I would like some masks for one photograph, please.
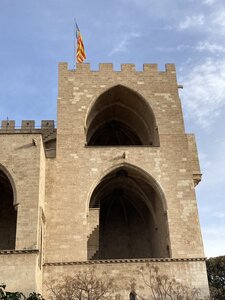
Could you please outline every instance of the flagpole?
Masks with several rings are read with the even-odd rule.
[[[76,20],[74,17],[74,70],[76,67]]]

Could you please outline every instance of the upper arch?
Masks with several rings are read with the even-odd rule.
[[[88,109],[85,119],[85,126],[87,145],[146,145],[159,146],[159,141],[157,127],[154,113],[148,102],[137,92],[123,85],[114,85],[103,92],[92,102]]]

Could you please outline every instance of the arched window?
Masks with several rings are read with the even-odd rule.
[[[8,177],[5,172],[1,169],[0,170],[0,250],[6,250],[15,249],[16,234],[17,212],[13,204],[14,195],[13,194],[13,189],[10,181]]]
[[[143,145],[158,146],[159,142],[158,133],[154,115],[151,108],[144,98],[137,93],[130,89],[121,85],[117,85],[109,89],[98,97],[90,111],[86,120],[87,136],[87,145],[92,146],[102,146],[125,145]]]
[[[136,293],[133,291],[131,291],[129,295],[129,299],[132,300],[137,300]]]
[[[104,176],[93,192],[91,198],[89,206],[90,214],[99,209],[99,226],[95,226],[93,232],[88,238],[88,259],[115,259],[138,258],[169,257],[168,246],[169,242],[167,222],[167,218],[162,197],[154,184],[137,168],[133,168],[127,165],[118,168]],[[94,215],[92,213],[92,220]]]

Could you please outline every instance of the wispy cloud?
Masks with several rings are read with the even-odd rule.
[[[225,52],[225,46],[215,43],[211,43],[207,41],[203,41],[205,42],[199,42],[197,46],[196,45],[195,49],[201,52],[206,51],[213,53],[224,52]]]
[[[158,46],[155,48],[157,51],[164,52],[175,52],[173,51],[181,52],[188,49],[192,49],[193,48],[189,45],[181,44],[182,45],[178,45],[174,47],[163,47]]]
[[[225,58],[220,59],[207,59],[203,62],[190,67],[189,71],[183,69],[183,73],[188,75],[183,76],[182,81],[185,87],[184,91],[182,92],[181,96],[183,100],[183,104],[186,110],[189,117],[191,118],[203,127],[209,127],[219,115],[222,108],[225,104]]]
[[[117,53],[125,52],[128,51],[128,47],[130,43],[133,39],[139,38],[141,35],[142,34],[131,32],[133,33],[129,33],[124,36],[123,37],[119,43],[110,51],[109,56],[111,56]]]
[[[218,1],[216,0],[203,0],[202,3],[210,6],[216,3]]]
[[[216,214],[215,212],[213,216],[217,217],[215,218],[224,219],[225,221],[225,213],[221,212],[216,212]]]
[[[185,30],[190,28],[197,27],[204,25],[205,21],[205,16],[203,14],[199,14],[199,15],[186,16],[185,20],[179,23],[178,26],[178,30]]]
[[[208,41],[200,41],[202,42],[198,42],[196,46],[185,44],[181,44],[174,47],[167,47],[157,46],[155,49],[162,52],[175,52],[173,51],[181,52],[187,50],[191,50],[201,52],[208,52],[214,54],[225,53],[225,42],[224,45],[216,43],[212,43]]]

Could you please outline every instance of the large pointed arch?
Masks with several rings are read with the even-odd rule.
[[[0,250],[6,250],[15,249],[16,241],[16,228],[17,222],[16,197],[16,191],[14,183],[12,178],[10,174],[4,166],[0,165]]]
[[[88,110],[85,122],[87,145],[91,146],[124,145],[140,145],[159,146],[159,140],[155,116],[152,109],[149,104],[140,94],[133,90],[122,85],[116,85],[106,90],[93,102]]]
[[[93,191],[90,198],[89,209],[90,220],[93,220],[94,214],[96,219],[96,210],[99,210],[99,223],[89,224],[93,229],[88,237],[88,259],[135,258],[170,257],[169,244],[168,225],[166,212],[166,206],[164,194],[159,186],[153,178],[144,171],[134,166],[127,164],[122,164],[112,170],[102,178]]]

